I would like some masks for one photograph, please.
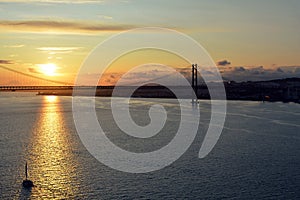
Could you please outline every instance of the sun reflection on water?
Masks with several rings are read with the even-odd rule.
[[[50,103],[54,103],[58,101],[58,97],[56,96],[44,96],[44,100],[43,98],[44,102]]]
[[[56,96],[43,96],[43,105],[40,113],[40,117],[36,124],[36,126],[33,131],[32,145],[30,149],[30,164],[29,168],[30,176],[36,186],[33,188],[32,195],[46,199],[60,199],[70,197],[74,197],[77,189],[76,184],[73,183],[76,178],[75,163],[75,159],[72,153],[72,150],[70,142],[70,133],[66,126],[59,98]]]

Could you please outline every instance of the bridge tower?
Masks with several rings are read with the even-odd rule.
[[[195,102],[197,102],[198,96],[198,71],[197,67],[198,68],[197,64],[192,64],[192,87],[196,95],[196,99],[192,99],[193,104]]]

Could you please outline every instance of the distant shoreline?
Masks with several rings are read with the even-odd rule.
[[[46,90],[42,91],[32,90],[17,90],[15,91],[0,91],[1,92],[31,92],[36,93],[37,96],[73,96],[73,90]],[[228,98],[225,100],[232,101],[256,101],[275,102],[292,103],[296,103],[300,104],[300,100],[283,100],[285,101],[277,100],[271,100],[265,99],[265,100],[250,98]],[[145,96],[141,95],[134,95],[130,97],[137,98],[164,98],[175,99],[175,96],[163,95],[154,95],[150,96],[150,95]],[[106,95],[98,91],[98,94],[91,96],[100,97],[111,97],[111,95]],[[201,97],[197,99],[200,100],[207,100],[211,99],[209,97],[205,98],[201,98]],[[81,96],[89,96],[84,94]],[[121,97],[123,96],[119,96],[117,97]],[[185,98],[188,99],[190,98]]]
[[[160,91],[154,90],[156,91],[142,90],[138,90],[130,97],[137,98],[165,98],[174,99],[176,98],[173,94],[166,90],[167,91]],[[264,99],[249,97],[250,98],[245,97],[242,97],[238,98],[226,98],[226,100],[233,101],[237,100],[242,101],[255,101],[276,102],[280,102],[287,103],[291,102],[296,103],[300,103],[299,99],[297,100],[280,100]],[[68,90],[70,91],[45,91],[39,92],[35,95],[39,95],[41,96],[45,95],[66,96],[71,96],[73,95],[72,90]],[[112,94],[112,91],[102,90],[97,90],[96,94],[94,95],[85,95],[83,92],[81,96],[87,96],[106,97],[112,97],[111,92]],[[202,95],[202,97],[198,96],[198,100],[208,100],[210,99],[209,94],[207,95]],[[125,97],[125,95],[117,95],[119,96],[114,96],[117,97]],[[192,98],[186,97],[186,99],[190,99]]]
[[[300,103],[300,78],[289,78],[285,79],[281,79],[268,81],[252,82],[251,81],[239,83],[232,81],[223,83],[226,91],[226,100],[231,100],[265,101],[272,102],[289,102]],[[109,97],[113,96],[120,97],[126,97],[132,91],[134,91],[131,97],[139,98],[176,98],[176,97],[171,90],[175,89],[180,92],[181,96],[187,99],[192,99],[192,94],[187,93],[187,88],[183,86],[173,86],[167,87],[155,85],[153,86],[148,85],[139,87],[135,90],[135,87],[131,86],[124,86],[118,87],[119,91],[117,94],[112,95],[115,88],[114,86],[99,86],[96,88],[90,86],[76,87],[76,95],[83,96],[90,96]],[[73,95],[73,86],[28,86],[28,89],[18,90],[17,87],[11,87],[11,91],[8,85],[6,90],[0,90],[0,92],[7,91],[37,92],[37,95],[46,95],[69,96]],[[198,99],[210,99],[209,90],[205,84],[200,84],[197,88],[197,95]]]

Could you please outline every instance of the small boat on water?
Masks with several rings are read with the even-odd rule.
[[[33,181],[29,180],[28,177],[28,168],[27,163],[26,161],[25,168],[25,177],[26,177],[22,184],[24,188],[30,188],[34,186]]]

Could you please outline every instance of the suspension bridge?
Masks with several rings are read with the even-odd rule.
[[[22,72],[15,69],[10,68],[6,66],[0,65],[0,91],[5,91],[28,90],[70,90],[74,88],[74,83],[55,80],[50,79],[40,76],[29,73]],[[197,75],[197,65],[192,65],[187,67],[192,67],[191,75],[192,81],[192,86],[195,90],[196,93],[198,88]],[[150,80],[154,82],[158,79],[166,78],[175,74],[168,74],[166,75],[162,75],[161,77],[157,77]],[[113,89],[114,86],[97,86],[98,89]],[[93,86],[80,86],[80,88],[90,88]],[[137,84],[141,84],[138,81]],[[131,85],[135,85],[132,82]]]

